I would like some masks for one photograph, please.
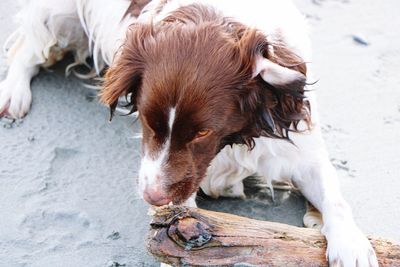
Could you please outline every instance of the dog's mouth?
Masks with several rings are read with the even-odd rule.
[[[161,206],[150,205],[150,206],[147,213],[150,216],[154,216],[156,213],[156,211],[167,207],[176,206],[184,206],[186,205],[182,205],[186,202],[184,201],[176,202],[172,201],[171,202],[165,205]]]
[[[185,198],[181,198],[177,197],[179,198],[173,198],[173,199],[168,205],[184,206],[185,206],[185,204],[189,199],[191,197]],[[192,192],[190,195],[189,193],[189,196],[193,194]]]
[[[185,192],[183,195],[185,196],[180,195],[171,197],[172,201],[171,201],[167,204],[162,206],[173,206],[171,205],[180,206],[186,206],[190,205],[187,203],[191,201],[191,196],[199,190],[199,188],[197,188],[197,189],[192,192],[193,191]]]
[[[185,204],[191,197],[194,194],[199,190],[200,186],[196,181],[198,180],[192,176],[188,177],[186,177],[178,182],[172,184],[168,186],[167,191],[173,205],[175,205],[180,206]]]

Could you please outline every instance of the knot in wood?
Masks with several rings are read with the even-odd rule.
[[[169,227],[168,234],[176,243],[185,248],[185,250],[191,250],[194,248],[199,248],[205,245],[211,240],[212,236],[210,232],[210,227],[206,224],[194,218],[188,217],[177,220],[173,225]]]

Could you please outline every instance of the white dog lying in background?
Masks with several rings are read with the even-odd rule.
[[[157,0],[153,1],[105,0],[25,0],[19,15],[20,27],[8,41],[13,43],[8,52],[10,66],[7,77],[0,85],[0,115],[21,119],[28,111],[31,104],[30,82],[41,66],[49,66],[61,59],[66,52],[72,52],[75,58],[73,66],[86,63],[87,57],[92,56],[98,74],[109,64],[100,100],[115,109],[120,96],[127,95],[133,112],[137,111],[143,127],[143,155],[139,178],[139,187],[145,200],[154,205],[194,203],[193,199],[200,185],[206,194],[213,196],[243,196],[243,179],[256,174],[269,183],[281,181],[293,183],[323,215],[323,232],[328,242],[327,255],[331,266],[360,267],[378,266],[373,248],[354,222],[350,208],[341,195],[335,170],[330,162],[321,134],[313,91],[305,91],[306,77],[312,77],[304,62],[310,62],[311,56],[305,21],[290,1],[276,0],[232,1],[228,0]]]

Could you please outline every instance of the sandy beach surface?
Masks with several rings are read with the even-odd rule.
[[[82,86],[82,81],[72,77],[65,79],[61,65],[52,72],[43,71],[32,81],[33,95],[33,108],[25,119],[13,122],[4,119],[0,120],[0,267],[29,266],[159,266],[145,251],[144,240],[150,218],[146,215],[148,206],[137,195],[134,182],[140,161],[139,140],[132,137],[141,129],[128,117],[119,117],[110,124],[108,120],[108,110],[96,102],[94,92]],[[323,130],[332,161],[338,170],[344,195],[352,208],[356,222],[365,233],[400,241],[400,98],[400,21],[398,0],[296,0],[295,2],[309,21],[314,57],[310,65],[318,82],[316,86]],[[16,27],[11,18],[17,11],[16,1],[2,0],[0,4],[0,41],[1,45]],[[5,76],[8,67],[3,53],[0,58],[0,80]]]

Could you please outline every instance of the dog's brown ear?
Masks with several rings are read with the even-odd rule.
[[[126,40],[117,53],[113,62],[106,72],[102,90],[100,94],[100,102],[110,106],[111,118],[117,106],[119,97],[125,96],[128,104],[124,107],[130,107],[132,113],[137,110],[136,103],[142,81],[142,77],[145,66],[145,61],[143,57],[143,52],[145,49],[146,35],[151,34],[151,29],[149,29],[144,25],[132,25],[128,31]]]

